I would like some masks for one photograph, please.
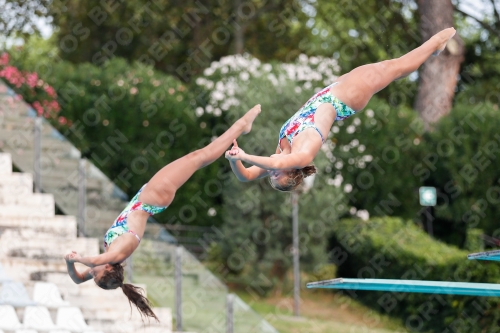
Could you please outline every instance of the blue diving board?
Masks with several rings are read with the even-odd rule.
[[[493,250],[495,251],[482,252],[469,254],[468,257],[469,260],[475,260],[473,259],[480,260],[485,260],[496,261],[500,261],[500,250]]]
[[[308,283],[306,288],[325,288],[351,290],[361,290],[420,293],[459,295],[500,297],[500,284],[484,283],[450,282],[440,281],[403,280],[391,279],[365,279],[341,278],[328,280]]]

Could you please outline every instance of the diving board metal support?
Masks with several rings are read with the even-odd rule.
[[[489,283],[477,283],[457,282],[435,281],[407,280],[387,279],[362,279],[339,278],[335,279],[308,283],[306,288],[324,288],[350,290],[360,290],[383,291],[413,293],[446,294],[451,295],[484,296],[495,297],[500,297],[500,285]]]

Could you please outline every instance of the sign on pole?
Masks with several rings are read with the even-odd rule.
[[[423,206],[435,206],[437,201],[436,187],[420,187],[419,189],[419,193],[420,205]]]

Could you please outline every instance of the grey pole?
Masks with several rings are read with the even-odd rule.
[[[35,193],[41,193],[41,138],[42,118],[36,116],[34,126],[34,160],[34,189]]]
[[[134,255],[130,255],[126,260],[126,273],[128,282],[131,284],[133,283],[133,260],[132,256]]]
[[[81,238],[85,236],[85,229],[86,207],[86,159],[79,159],[78,176],[79,174],[78,181],[78,234]]]
[[[300,281],[299,258],[299,238],[298,223],[299,225],[298,216],[298,204],[299,194],[296,192],[292,192],[292,205],[293,209],[292,213],[293,217],[293,264],[294,286],[294,316],[298,317],[300,314]]]
[[[233,333],[234,331],[234,295],[232,294],[227,294],[226,300],[227,310],[226,318],[227,326],[227,333]]]
[[[182,246],[177,246],[175,253],[175,273],[174,271],[175,279],[175,290],[176,324],[176,331],[182,332],[182,273]]]
[[[433,237],[433,219],[431,210],[431,206],[427,206],[426,208],[427,226],[429,236]]]

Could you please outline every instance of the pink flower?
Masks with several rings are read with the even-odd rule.
[[[58,120],[59,124],[64,125],[67,123],[67,119],[65,117],[61,116],[58,118]]]
[[[24,78],[19,70],[15,67],[11,66],[6,67],[0,71],[0,77],[4,78],[10,83],[18,88],[22,87],[21,86],[24,82]]]
[[[42,115],[44,110],[43,111],[43,107],[40,104],[40,102],[36,101],[32,104],[33,107],[36,111],[39,117],[40,116]]]
[[[18,101],[24,100],[23,99],[22,95],[18,94],[15,96],[15,99]]]
[[[9,61],[9,57],[8,53],[3,53],[0,57],[0,66],[5,66],[7,65]]]
[[[60,111],[60,106],[58,102],[56,101],[58,100],[54,100],[50,102],[49,103],[48,105],[53,111],[58,112]]]
[[[44,87],[45,92],[51,97],[56,99],[57,95],[54,88],[50,86],[46,85],[48,86]]]
[[[26,76],[26,84],[31,88],[35,88],[36,85],[38,80],[38,77],[37,73],[33,72],[34,73],[28,73]]]

